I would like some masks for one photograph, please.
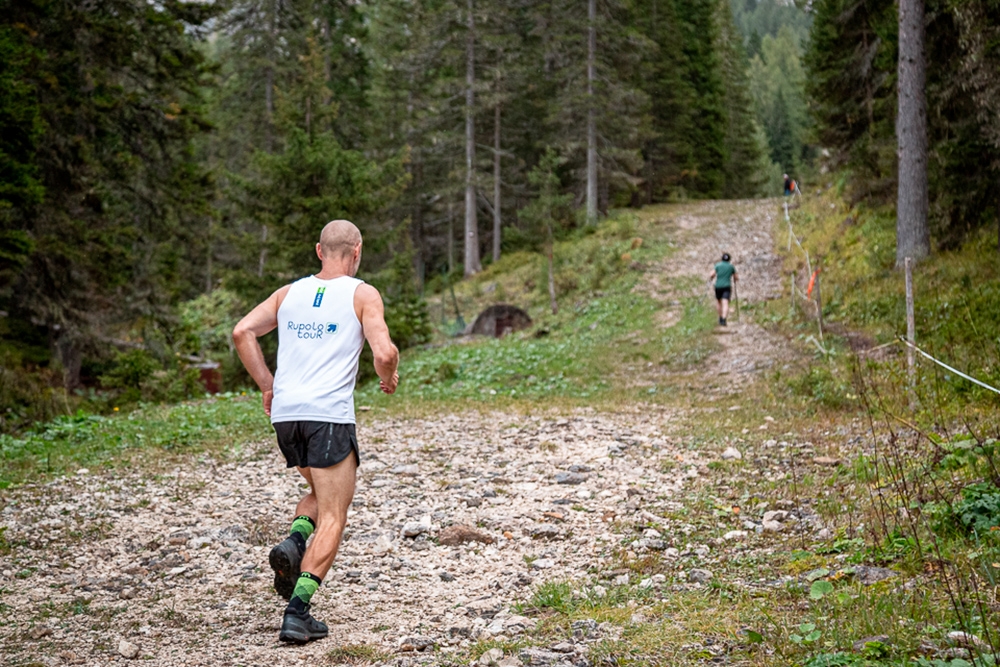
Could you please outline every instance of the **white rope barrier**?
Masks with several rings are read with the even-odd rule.
[[[931,361],[965,379],[977,385],[994,392],[1000,395],[1000,389],[995,388],[968,375],[933,357],[915,345],[911,343],[904,338],[900,337],[900,342],[911,348],[924,357]]]

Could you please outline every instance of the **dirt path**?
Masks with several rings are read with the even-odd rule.
[[[738,315],[732,303],[728,326],[715,331],[721,350],[709,357],[704,365],[688,370],[689,375],[704,378],[731,376],[712,389],[727,393],[739,391],[740,385],[753,374],[771,367],[788,356],[787,342],[754,323],[744,306],[782,297],[781,259],[773,253],[772,233],[778,209],[775,200],[704,202],[688,206],[665,221],[667,232],[677,245],[677,251],[647,273],[646,281],[640,288],[665,304],[658,321],[665,328],[675,325],[681,318],[682,298],[702,299],[705,309],[714,311],[716,299],[706,280],[724,251],[730,254],[739,276],[737,297],[743,309]]]
[[[623,533],[643,536],[633,549],[658,552],[675,564],[681,580],[697,580],[691,573],[714,562],[717,550],[680,519],[679,493],[706,473],[706,465],[722,453],[679,449],[675,423],[685,415],[679,408],[645,408],[617,413],[447,415],[431,420],[398,420],[376,412],[363,414],[359,427],[363,461],[347,541],[315,601],[315,615],[330,624],[332,638],[300,648],[276,643],[283,602],[273,593],[266,555],[270,545],[283,536],[301,488],[298,476],[281,467],[272,442],[251,444],[231,461],[204,460],[157,476],[79,473],[47,484],[6,491],[0,521],[13,552],[0,556],[0,656],[10,665],[114,664],[139,659],[150,665],[261,665],[336,664],[328,652],[351,644],[357,656],[392,664],[438,664],[478,640],[493,637],[516,638],[535,624],[516,608],[546,581],[575,581],[577,595],[601,595],[604,586],[639,583],[661,597],[670,593],[662,578],[636,582],[615,567]],[[666,304],[704,289],[714,259],[724,250],[733,254],[741,276],[741,300],[760,301],[781,294],[769,233],[773,202],[709,202],[691,206],[673,219],[679,251],[650,274],[645,288]],[[698,373],[750,376],[781,358],[784,343],[745,318],[719,337],[721,348]],[[576,627],[577,642],[528,664],[585,664],[586,643],[620,634],[621,626]],[[444,547],[436,542],[442,528],[466,524],[486,541]],[[677,316],[668,307],[662,323],[667,327]],[[438,652],[408,652],[433,643]]]

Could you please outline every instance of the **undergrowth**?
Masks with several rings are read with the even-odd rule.
[[[221,394],[210,399],[171,405],[147,405],[129,413],[104,416],[82,413],[57,418],[19,436],[0,434],[0,488],[22,483],[42,481],[50,476],[72,472],[79,468],[106,467],[129,467],[133,458],[151,458],[207,449],[237,448],[270,435],[270,427],[261,407],[260,395]]]

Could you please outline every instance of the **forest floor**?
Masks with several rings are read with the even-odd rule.
[[[764,616],[782,627],[807,613],[808,597],[788,586],[802,580],[794,555],[831,540],[836,507],[823,509],[819,478],[833,470],[857,440],[856,417],[811,417],[773,392],[772,378],[803,363],[808,351],[781,334],[754,322],[755,306],[781,296],[780,267],[771,234],[779,209],[772,201],[702,203],[646,209],[641,216],[676,246],[674,252],[649,267],[634,290],[661,304],[655,327],[666,332],[690,305],[715,310],[706,279],[717,256],[728,250],[739,268],[740,315],[713,332],[706,351],[683,363],[655,363],[639,358],[616,369],[624,386],[659,388],[655,402],[567,407],[543,402],[510,409],[434,408],[423,414],[393,417],[385,407],[358,413],[362,463],[348,531],[338,559],[314,600],[314,614],[330,625],[330,637],[301,647],[280,645],[277,635],[284,603],[273,593],[266,553],[285,532],[303,485],[295,472],[285,469],[271,440],[224,452],[140,463],[130,473],[79,470],[44,484],[29,484],[5,491],[0,518],[8,551],[0,551],[0,654],[8,665],[102,665],[139,660],[148,665],[446,664],[555,665],[618,664],[790,664],[796,647],[762,649],[755,641]],[[455,525],[467,526],[453,546],[442,531]],[[858,579],[898,576],[875,568]],[[650,332],[623,333],[623,346]],[[809,554],[808,565],[821,566],[824,558]]]

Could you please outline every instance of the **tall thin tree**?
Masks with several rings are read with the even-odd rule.
[[[896,126],[898,163],[897,218],[897,241],[896,264],[901,267],[906,257],[917,259],[926,258],[930,253],[930,246],[928,222],[928,195],[927,156],[928,146],[925,85],[926,79],[924,12],[924,0],[899,0],[898,113]]]
[[[594,92],[596,49],[596,0],[588,0],[588,44],[587,67],[587,172],[586,195],[586,216],[588,224],[595,224],[597,219],[597,159],[596,116]]]
[[[493,253],[492,257],[494,262],[499,261],[501,254],[501,229],[502,225],[501,212],[501,105],[498,97],[494,109],[494,147],[493,166],[494,170],[493,197]]]
[[[475,164],[475,137],[474,118],[475,114],[474,97],[475,73],[475,25],[473,0],[467,1],[466,80],[465,137],[466,149],[465,225],[464,254],[464,276],[470,276],[482,270],[480,255],[476,204],[476,190],[474,174]]]

